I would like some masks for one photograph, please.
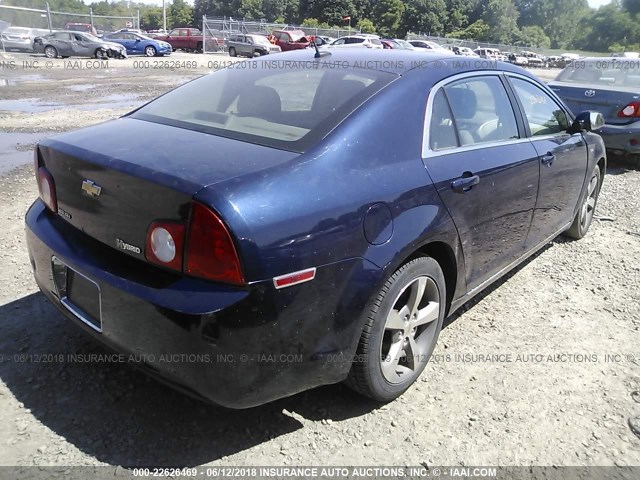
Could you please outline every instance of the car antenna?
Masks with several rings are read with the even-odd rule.
[[[318,47],[317,43],[315,42],[315,38],[314,38],[311,43],[312,43],[315,49],[316,54],[315,52],[314,58],[320,58],[323,56],[330,56],[331,54],[331,52],[325,51],[321,52]]]

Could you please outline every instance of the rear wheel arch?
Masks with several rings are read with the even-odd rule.
[[[446,290],[446,299],[447,301],[445,314],[448,315],[451,304],[457,287],[458,277],[458,262],[453,249],[447,243],[440,241],[436,241],[427,244],[420,248],[410,257],[403,262],[403,264],[419,256],[425,256],[433,258],[440,266],[445,278]]]
[[[597,165],[600,170],[601,182],[601,186],[605,176],[606,170],[606,163],[607,165],[606,158],[602,157],[598,160]]]
[[[420,246],[409,251],[403,253],[384,267],[384,273],[381,277],[381,284],[376,287],[376,291],[380,289],[388,279],[391,276],[404,265],[417,258],[424,257],[431,257],[438,263],[445,277],[446,293],[446,314],[449,315],[449,310],[457,290],[458,290],[459,270],[463,261],[460,254],[456,255],[456,250],[447,241],[431,239],[425,242]]]

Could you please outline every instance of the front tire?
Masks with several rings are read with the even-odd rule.
[[[105,57],[108,58],[107,54],[105,50],[101,48],[97,48],[93,56],[97,59],[105,59]]]
[[[600,168],[596,165],[592,173],[586,190],[584,194],[581,198],[580,207],[570,228],[564,233],[567,237],[578,240],[585,236],[592,222],[596,207],[601,185]]]
[[[366,396],[378,401],[387,402],[399,397],[411,386],[423,371],[435,347],[444,319],[446,300],[446,287],[443,273],[438,263],[430,257],[420,257],[405,264],[390,277],[367,309],[363,331],[359,342],[355,359],[346,382],[349,387]]]
[[[144,48],[146,49],[144,51],[146,56],[148,57],[152,57],[156,56],[157,52],[155,48],[151,45],[148,46]]]
[[[44,53],[47,58],[57,58],[58,56],[58,52],[56,48],[50,45],[49,45],[44,48]]]

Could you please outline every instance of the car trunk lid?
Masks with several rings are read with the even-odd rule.
[[[206,134],[138,120],[124,118],[44,140],[38,147],[41,163],[53,177],[58,203],[58,214],[68,222],[88,235],[131,256],[143,259],[148,226],[155,220],[184,223],[188,222],[193,196],[201,189],[232,178],[267,168],[288,160],[298,154]]]
[[[637,121],[637,118],[629,119],[618,117],[618,113],[630,103],[640,99],[640,88],[636,89],[620,87],[616,88],[612,87],[592,86],[585,84],[576,84],[568,85],[564,83],[556,82],[551,82],[549,86],[565,103],[572,111],[576,115],[581,112],[587,110],[597,111],[603,114],[607,123],[612,124],[625,124],[631,121]]]

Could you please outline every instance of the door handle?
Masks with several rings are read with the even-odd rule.
[[[553,163],[555,159],[555,155],[554,155],[550,152],[547,153],[547,154],[541,157],[541,161],[544,165],[549,166],[551,166]]]
[[[471,190],[473,186],[477,185],[480,181],[480,177],[469,172],[464,172],[462,177],[452,181],[451,187],[455,192],[459,193],[463,193],[467,192]]]

